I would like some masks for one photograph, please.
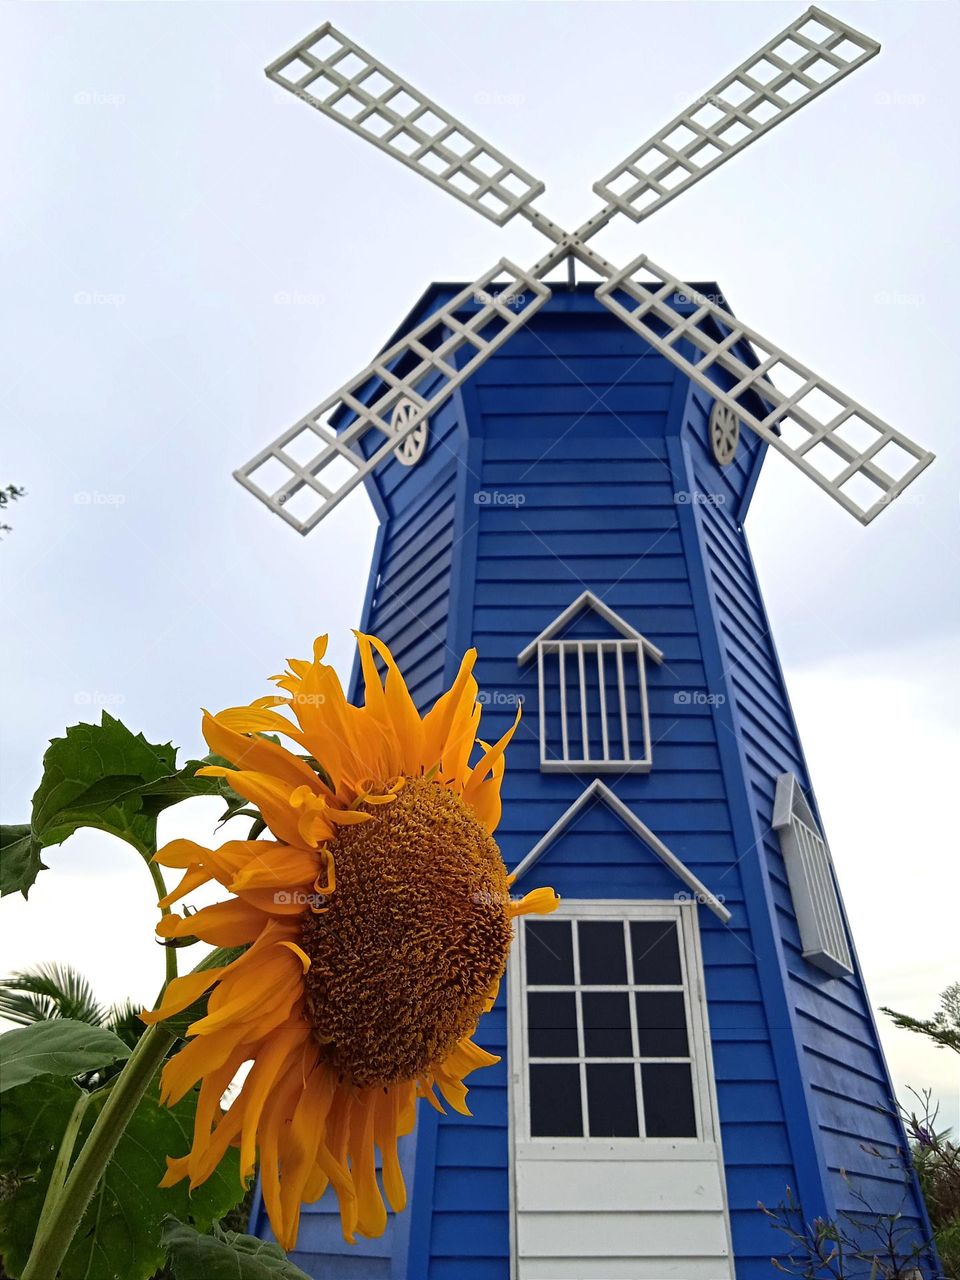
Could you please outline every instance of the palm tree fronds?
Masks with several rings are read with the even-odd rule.
[[[31,970],[15,972],[10,978],[0,979],[0,1015],[22,1025],[58,1018],[68,1018],[94,1025],[103,1025],[106,1015],[103,1007],[97,1000],[89,981],[72,966],[54,963],[40,964]]]

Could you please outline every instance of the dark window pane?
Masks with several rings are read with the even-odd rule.
[[[633,921],[630,927],[634,969],[634,981],[639,985],[679,985],[682,980],[676,924],[672,921]]]
[[[633,1057],[630,1022],[629,998],[626,992],[583,992],[582,999],[585,1048],[586,1057]]]
[[[576,1014],[576,998],[573,992],[527,992],[527,1000],[529,1053],[531,1057],[575,1057],[578,1053],[578,1044]]]
[[[641,1073],[646,1131],[647,1137],[697,1137],[690,1067],[686,1064],[658,1063],[641,1065]]]
[[[581,920],[578,924],[580,975],[581,985],[613,985],[626,983],[626,965],[623,924],[619,922]]]
[[[588,1064],[586,1068],[590,1137],[635,1137],[639,1136],[634,1068],[632,1064]]]
[[[537,1137],[582,1136],[582,1115],[579,1068],[576,1064],[536,1064],[529,1067],[530,1087],[530,1113],[531,1135]]]
[[[572,985],[574,980],[571,928],[569,921],[538,921],[525,924],[525,941],[527,980],[528,985]]]
[[[637,992],[635,996],[636,1003],[639,1051],[641,1056],[658,1057],[675,1057],[686,1056],[688,1052],[684,996],[682,992]]]

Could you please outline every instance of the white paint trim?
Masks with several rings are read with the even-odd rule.
[[[539,634],[518,656],[518,666],[524,666],[538,653],[538,643],[552,640],[575,618],[588,607],[610,625],[624,638],[641,642],[646,653],[657,663],[662,663],[664,656],[662,651],[654,645],[593,593],[587,589]]]
[[[778,836],[786,870],[805,959],[834,977],[853,974],[853,963],[835,881],[831,854],[797,778],[792,773],[784,773],[777,778],[772,825]]]
[[[518,1161],[614,1161],[622,1165],[624,1178],[629,1176],[627,1162],[652,1161],[687,1164],[703,1163],[719,1173],[726,1254],[710,1260],[726,1267],[732,1276],[733,1251],[716,1089],[696,904],[655,901],[564,899],[553,918],[675,919],[678,924],[681,961],[688,1008],[688,1027],[699,1139],[530,1139],[527,1134],[525,1073],[528,1060],[524,1024],[524,998],[527,987],[524,938],[512,950],[507,972],[508,1088],[508,1145],[510,1173],[510,1280],[516,1280],[520,1272],[518,1220]],[[602,1268],[603,1258],[589,1258]]]
[[[646,643],[642,638],[598,639],[544,639],[537,642],[538,659],[540,764],[542,772],[649,772],[652,766],[652,748],[646,676]],[[545,676],[548,654],[557,655],[556,673],[560,704],[560,756],[550,756],[546,735]],[[596,656],[601,727],[601,755],[590,754],[588,691],[586,676],[586,655],[588,650]],[[615,659],[617,710],[609,709],[619,722],[621,738],[619,756],[611,756],[608,726],[607,690],[603,674],[604,658],[612,654]],[[571,755],[567,665],[568,656],[576,664],[577,690],[580,710],[573,723],[580,732],[581,756]],[[631,743],[629,704],[629,693],[635,688],[640,701],[639,731]],[[636,681],[627,682],[624,657],[631,654],[636,664]]]
[[[591,801],[601,801],[690,889],[697,903],[702,902],[725,924],[731,919],[731,913],[716,896],[667,847],[610,789],[604,782],[597,777],[568,808],[550,829],[517,865],[513,873],[518,882],[541,857],[553,842]]]

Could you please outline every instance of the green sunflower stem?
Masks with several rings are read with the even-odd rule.
[[[82,1218],[124,1131],[146,1090],[176,1037],[162,1024],[155,1024],[144,1033],[122,1071],[116,1078],[109,1096],[63,1186],[62,1191],[50,1207],[45,1206],[34,1244],[21,1280],[55,1280]]]
[[[93,1094],[84,1091],[78,1098],[66,1126],[48,1186],[37,1229],[38,1236],[42,1234],[63,1187],[76,1141],[86,1109]]]
[[[152,860],[153,856],[151,851],[143,846],[138,848],[145,860],[157,891],[158,899],[161,900],[166,896],[167,890],[160,867]],[[178,976],[178,963],[175,947],[164,947],[165,957],[165,981],[160,993],[160,998],[168,984]],[[170,913],[170,906],[161,907],[162,916]]]

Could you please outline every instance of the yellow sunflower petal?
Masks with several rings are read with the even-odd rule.
[[[423,719],[423,737],[422,764],[428,770],[441,762],[445,754],[449,739],[454,735],[459,742],[466,732],[471,748],[475,737],[472,716],[478,690],[477,684],[472,675],[477,656],[477,649],[470,649],[464,655],[456,678],[450,689],[440,697]]]
[[[380,1092],[376,1099],[376,1108],[374,1132],[375,1141],[381,1152],[383,1187],[393,1212],[402,1212],[406,1204],[406,1190],[398,1156],[397,1145],[400,1111],[400,1088],[396,1085]]]
[[[165,989],[160,1005],[154,1011],[141,1011],[140,1016],[142,1021],[150,1025],[183,1011],[219,980],[225,970],[221,967],[196,972],[172,980]]]
[[[375,1091],[363,1090],[354,1107],[349,1138],[352,1170],[356,1187],[358,1206],[357,1232],[367,1237],[381,1236],[386,1226],[386,1213],[376,1176],[374,1140],[375,1100]]]
[[[266,732],[285,733],[300,742],[302,736],[297,728],[283,717],[273,712],[246,708],[232,708],[214,715],[204,711],[202,726],[203,735],[212,752],[227,759],[237,767],[278,777],[295,785],[306,785],[317,791],[324,789],[319,776],[307,763],[280,745],[261,737],[248,735]]]
[[[217,947],[229,947],[240,946],[254,941],[262,931],[268,917],[264,912],[237,897],[228,901],[211,905],[185,917],[174,915],[163,916],[157,926],[157,934],[164,938],[187,937],[194,936]]]
[[[321,868],[321,857],[315,850],[263,843],[263,851],[253,854],[228,887],[234,892],[247,888],[285,888],[310,884],[315,879]]]
[[[515,902],[510,905],[510,914],[515,917],[530,914],[549,914],[557,909],[560,899],[553,889],[544,887],[533,890],[526,894],[519,902]]]
[[[418,771],[422,762],[423,729],[421,719],[401,673],[390,651],[382,641],[371,636],[366,637],[381,658],[387,670],[386,678],[383,688],[385,710],[391,724],[395,725],[401,751],[400,770],[409,775]]]
[[[470,1039],[479,1019],[493,1004],[504,971],[515,915],[553,910],[558,899],[545,888],[510,903],[508,876],[490,834],[498,822],[506,750],[516,724],[470,766],[481,722],[472,650],[465,655],[453,684],[423,719],[388,648],[374,636],[356,635],[367,696],[361,708],[348,703],[336,671],[325,663],[326,639],[315,641],[312,660],[293,660],[275,681],[280,692],[205,718],[204,731],[213,750],[237,767],[205,766],[202,775],[220,777],[258,809],[274,840],[228,841],[214,849],[176,840],[156,854],[156,862],[181,872],[180,884],[163,897],[167,905],[214,879],[230,897],[193,914],[164,915],[156,931],[166,941],[195,935],[216,945],[246,947],[230,965],[173,981],[147,1022],[173,1015],[209,991],[203,1012],[187,1030],[187,1044],[163,1066],[162,1097],[171,1104],[199,1086],[190,1152],[169,1160],[164,1186],[187,1177],[191,1190],[211,1176],[231,1146],[238,1146],[244,1177],[259,1158],[264,1200],[275,1234],[286,1249],[296,1242],[302,1203],[334,1190],[345,1240],[381,1234],[387,1222],[384,1196],[396,1213],[407,1203],[396,1142],[414,1129],[418,1099],[468,1115],[466,1076],[498,1060]],[[245,1061],[251,1068],[228,1109],[221,1112],[223,1093]],[[332,780],[329,788],[309,761],[262,735],[283,733]],[[457,1000],[435,998],[455,972]],[[412,950],[396,943],[416,935]],[[375,1151],[381,1152],[381,1195]]]

